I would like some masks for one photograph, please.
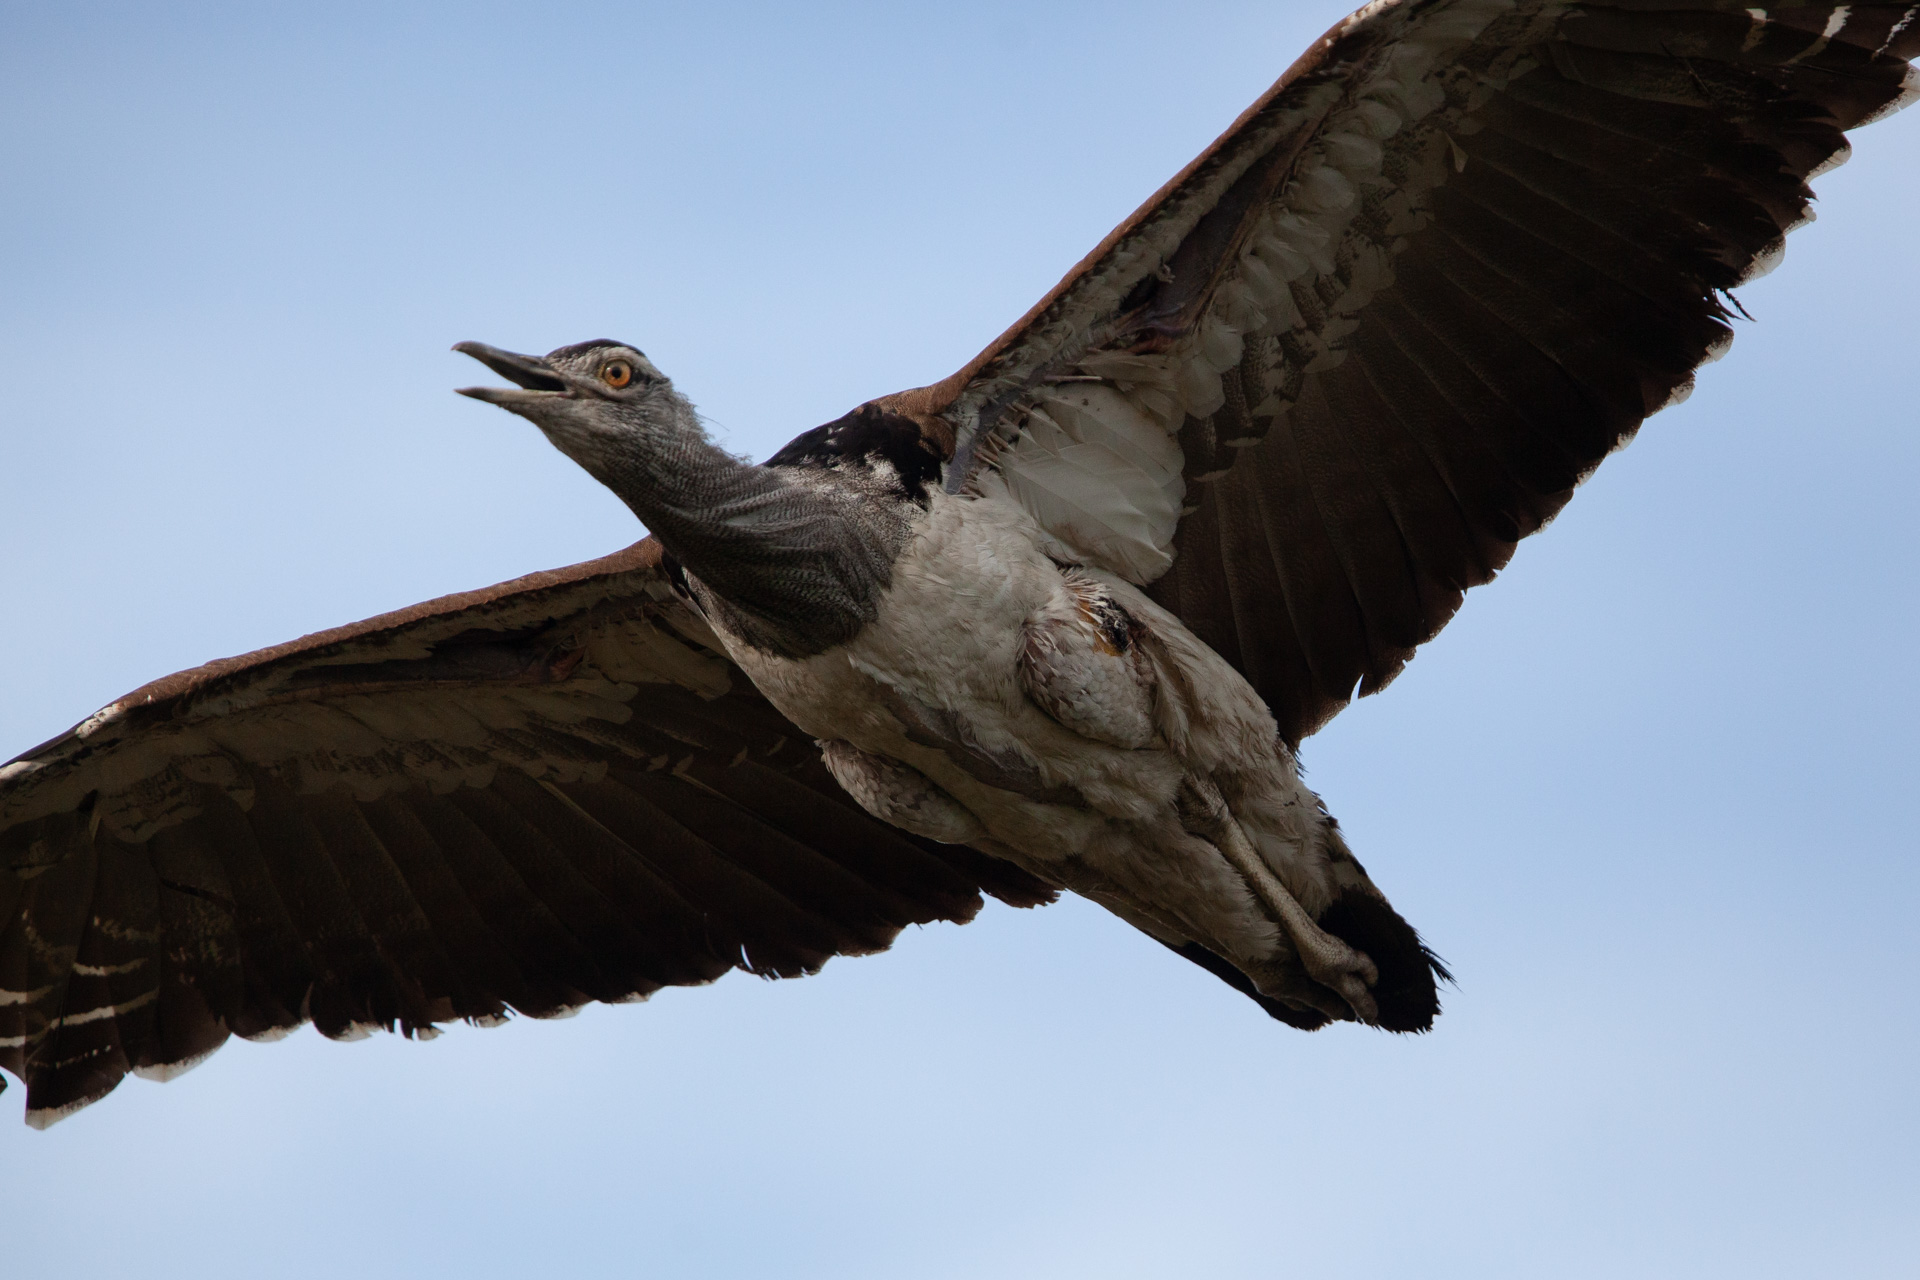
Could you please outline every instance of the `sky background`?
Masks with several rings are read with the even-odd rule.
[[[8,1275],[278,1276],[1049,1277],[1910,1277],[1920,1243],[1920,869],[1916,367],[1920,110],[1866,130],[1777,274],[1740,292],[1755,317],[1689,404],[1659,415],[1397,681],[1306,744],[1307,767],[1374,877],[1460,976],[1434,1034],[1404,1039],[1344,1026],[1304,1036],[1086,903],[910,931],[888,957],[839,961],[805,982],[725,981],[555,1023],[455,1030],[434,1043],[236,1042],[173,1084],[137,1082],[43,1134],[22,1127],[17,1086],[0,1105],[0,1231]],[[0,4],[0,758],[29,747],[153,676],[427,598],[606,553],[640,535],[625,509],[519,419],[449,393],[482,373],[446,348],[464,338],[532,352],[603,335],[641,345],[739,450],[755,456],[875,395],[936,380],[962,364],[1235,116],[1343,9],[1343,3],[1027,3],[955,6]]]

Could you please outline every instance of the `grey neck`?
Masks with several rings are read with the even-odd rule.
[[[750,465],[708,441],[688,407],[687,422],[666,441],[602,459],[590,471],[618,495],[682,565],[700,605],[714,622],[755,647],[787,657],[807,657],[849,640],[875,615],[878,597],[891,581],[891,565],[903,539],[853,492],[835,484],[830,474]]]

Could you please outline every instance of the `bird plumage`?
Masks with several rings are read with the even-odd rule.
[[[0,1063],[28,1081],[30,1118],[47,1121],[101,1095],[127,1071],[175,1072],[233,1033],[268,1036],[309,1017],[331,1036],[628,998],[737,967],[784,975],[884,945],[904,922],[969,915],[982,889],[1031,905],[1062,886],[1087,894],[1298,1025],[1357,1015],[1403,1031],[1432,1020],[1434,962],[1371,884],[1294,768],[1293,747],[1355,694],[1377,691],[1645,417],[1680,396],[1729,339],[1727,291],[1775,263],[1785,233],[1809,218],[1807,179],[1846,156],[1844,132],[1915,97],[1911,5],[1739,5],[1678,0],[1388,0],[1347,19],[1007,333],[946,382],[874,401],[752,468],[707,440],[686,401],[630,346],[587,342],[538,360],[487,350],[522,391],[480,394],[522,412],[633,507],[663,543],[332,633],[157,682],[0,771]]]

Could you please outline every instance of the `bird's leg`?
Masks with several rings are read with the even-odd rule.
[[[1293,945],[1310,977],[1339,994],[1361,1021],[1375,1021],[1378,1011],[1370,990],[1379,977],[1377,967],[1369,957],[1322,929],[1259,855],[1211,781],[1189,775],[1183,792],[1182,817],[1189,829],[1213,843],[1275,919]]]

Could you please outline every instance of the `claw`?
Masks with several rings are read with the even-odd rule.
[[[1378,968],[1370,958],[1320,927],[1256,852],[1212,782],[1190,776],[1187,781],[1192,821],[1198,833],[1210,839],[1271,913],[1293,944],[1307,973],[1317,982],[1338,994],[1361,1022],[1377,1022],[1378,1010],[1370,989],[1378,980]]]

